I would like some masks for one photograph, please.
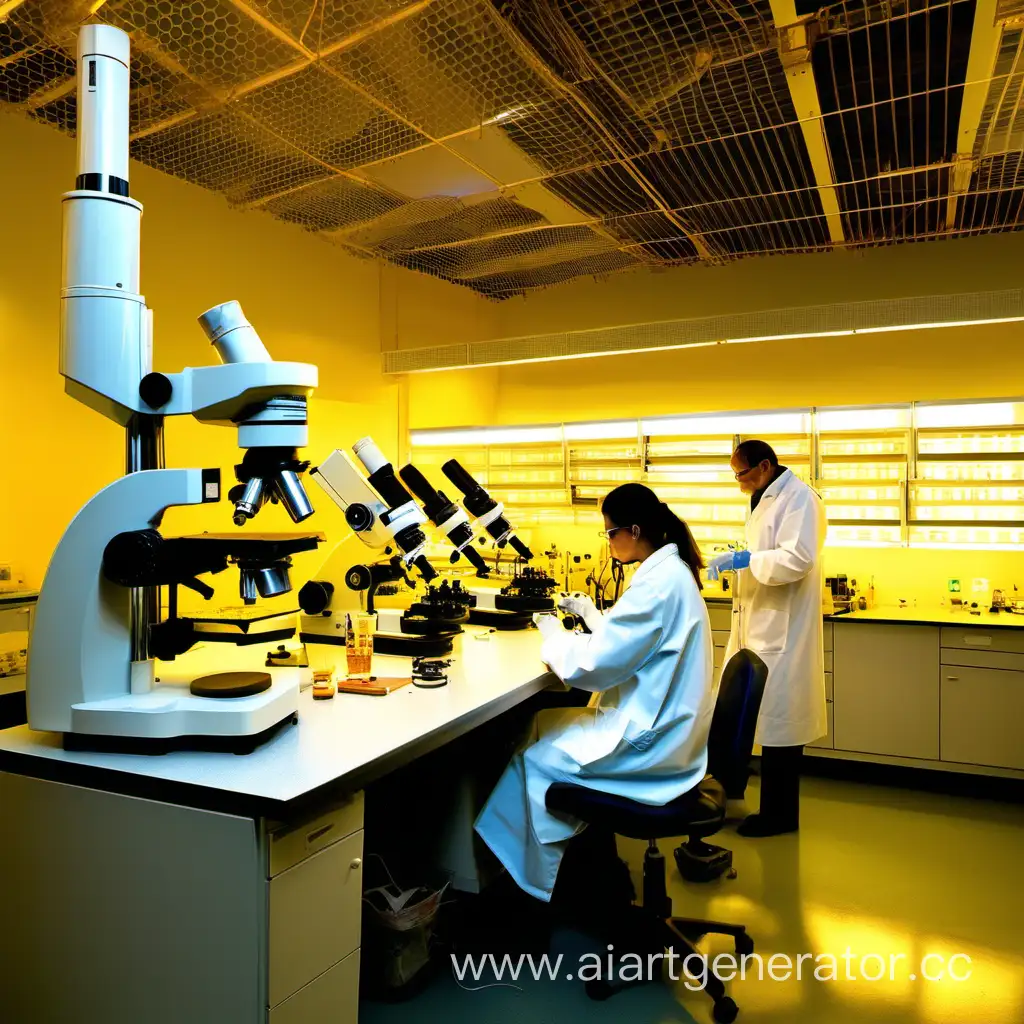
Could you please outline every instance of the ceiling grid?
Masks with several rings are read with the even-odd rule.
[[[580,277],[645,266],[715,263],[761,255],[862,247],[1019,229],[1024,223],[1024,6],[1017,0],[847,0],[822,8],[813,0],[71,0],[0,2],[0,104],[72,134],[76,116],[74,50],[77,25],[93,19],[120,26],[132,35],[131,155],[145,163],[295,224],[361,256],[381,258],[499,299]]]

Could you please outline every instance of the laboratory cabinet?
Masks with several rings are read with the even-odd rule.
[[[0,772],[0,798],[6,828],[18,841],[0,843],[0,872],[15,897],[6,904],[0,946],[5,982],[0,993],[0,1018],[7,1024],[84,1020],[123,1024],[353,1024],[357,1021],[362,883],[363,806],[361,792],[295,820],[278,821]]]
[[[1009,630],[992,630],[951,627],[942,629],[941,668],[941,758],[943,762],[958,763],[1024,770],[1024,634]]]
[[[834,629],[834,748],[838,750],[937,761],[940,753],[939,696],[939,627],[923,625],[835,622]]]

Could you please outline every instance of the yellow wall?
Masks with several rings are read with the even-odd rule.
[[[314,461],[370,432],[386,452],[396,450],[399,436],[399,381],[380,375],[379,349],[400,331],[414,343],[430,343],[450,304],[457,330],[472,330],[476,298],[471,292],[400,270],[345,256],[339,249],[264,214],[233,211],[222,198],[137,164],[132,164],[132,192],[143,204],[142,287],[155,318],[155,367],[168,372],[217,360],[195,321],[207,307],[237,298],[276,358],[316,363],[321,382],[310,408],[310,444],[305,456]],[[18,117],[0,117],[0,193],[6,197],[0,232],[0,429],[7,485],[0,506],[0,561],[14,561],[30,586],[40,585],[50,553],[73,514],[97,489],[123,472],[123,434],[117,426],[64,395],[58,368],[61,194],[74,184],[74,140]],[[179,418],[166,423],[168,465],[221,466],[225,483],[234,481],[231,467],[240,459],[234,431]],[[164,522],[167,533],[231,529],[228,504],[172,511]],[[345,531],[342,514],[310,483],[317,515],[306,524],[336,540]],[[260,529],[295,530],[279,508],[267,508],[257,518]],[[218,578],[218,599],[231,597],[237,584],[237,572]]]
[[[1023,325],[1013,324],[694,349],[409,376],[410,424],[415,427],[542,422],[696,411],[1024,395],[1024,361],[1012,357],[1024,334]],[[1024,280],[1024,234],[1010,234],[849,252],[753,259],[715,267],[688,267],[656,272],[646,270],[570,283],[499,303],[488,303],[463,337],[505,338],[820,303],[1015,288]],[[443,335],[423,344],[444,343]]]
[[[1014,396],[1024,395],[1024,361],[1018,357],[1024,325],[1013,324],[848,337],[759,343],[409,376],[410,424],[415,427],[558,422],[675,413]],[[1020,287],[1024,274],[1024,235],[1018,234],[841,253],[745,260],[720,267],[692,267],[654,273],[646,271],[570,283],[496,305],[494,337],[510,337],[811,304]],[[894,604],[900,596],[938,602],[948,576],[991,578],[993,586],[1024,585],[1024,554],[830,548],[825,562],[829,571],[845,571],[861,580],[875,574],[878,600]],[[564,548],[597,552],[593,529],[532,531],[531,544],[540,549],[555,541]]]

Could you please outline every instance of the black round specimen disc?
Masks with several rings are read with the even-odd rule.
[[[210,674],[196,679],[190,685],[191,694],[197,696],[224,699],[250,696],[263,692],[271,687],[271,675],[265,672],[243,671]]]

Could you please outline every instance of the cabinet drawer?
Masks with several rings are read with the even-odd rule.
[[[711,626],[713,630],[720,630],[728,632],[731,630],[732,620],[732,607],[730,603],[708,604],[708,610]]]
[[[833,623],[829,622],[825,622],[823,625],[823,649],[827,652],[832,652],[834,643],[833,628]]]
[[[833,665],[833,660],[834,656],[832,650],[826,650],[824,653],[824,669],[827,674],[831,675],[834,670]]]
[[[364,806],[363,794],[359,791],[344,803],[294,821],[275,824],[271,829],[269,839],[270,851],[269,875],[273,877],[294,866],[313,854],[362,829]]]
[[[730,632],[727,630],[712,630],[712,637],[714,646],[723,648],[727,647],[730,637]]]
[[[941,631],[941,647],[948,648],[974,650],[985,650],[1008,653],[1024,654],[1024,629],[986,629],[982,627],[957,626],[953,627],[943,627]]]
[[[944,761],[1018,769],[1024,770],[1024,675],[1016,672],[974,668],[943,668],[941,675],[941,724],[940,757]]]
[[[360,831],[330,846],[270,880],[269,977],[269,1006],[274,1007],[353,952],[360,944],[362,881],[361,865],[363,833]]]
[[[357,1024],[358,1015],[359,973],[360,954],[357,950],[272,1010],[269,1015],[269,1024]]]
[[[944,665],[982,668],[1024,672],[1024,654],[1017,654],[981,649],[972,649],[942,648],[941,653],[941,663]]]

